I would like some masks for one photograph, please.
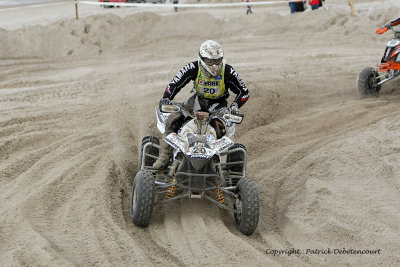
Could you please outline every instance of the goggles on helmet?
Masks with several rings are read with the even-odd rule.
[[[220,65],[222,63],[223,59],[222,57],[217,59],[210,59],[205,57],[201,57],[200,55],[201,60],[202,59],[205,64],[210,65]]]

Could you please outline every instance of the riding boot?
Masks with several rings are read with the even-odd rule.
[[[163,138],[161,142],[161,146],[162,148],[160,152],[159,157],[153,165],[152,167],[159,170],[167,168],[170,161],[171,154],[171,150],[169,145],[164,139],[167,135],[164,134]]]
[[[164,169],[169,166],[168,165],[170,161],[171,155],[171,147],[166,143],[165,139],[170,133],[175,132],[176,132],[183,123],[185,118],[183,114],[180,112],[176,112],[170,114],[165,124],[165,130],[161,143],[162,150],[160,152],[159,157],[155,163],[153,164],[153,168],[157,169],[159,170]]]

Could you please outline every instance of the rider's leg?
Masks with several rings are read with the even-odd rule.
[[[217,139],[219,139],[223,137],[225,135],[226,131],[226,126],[223,120],[219,118],[213,118],[212,120],[211,118],[210,124],[215,130],[217,135]],[[217,102],[211,105],[211,107],[212,111],[216,111],[222,109],[226,109],[227,107],[227,101],[225,100],[226,101]]]
[[[219,139],[223,137],[225,135],[226,131],[224,122],[220,119],[218,118],[214,118],[210,121],[210,125],[215,129],[217,137],[217,139]]]
[[[389,49],[387,46],[381,60],[381,63],[386,63],[387,62],[386,58],[387,58],[388,49]]]
[[[161,141],[161,145],[162,149],[157,160],[153,165],[153,168],[160,169],[165,169],[168,165],[170,160],[171,154],[171,147],[164,140],[166,136],[173,132],[177,132],[182,125],[184,123],[185,119],[184,115],[180,112],[176,112],[170,114],[166,122],[165,129],[162,140]],[[192,112],[195,100],[196,95],[193,95],[183,103],[187,111]]]
[[[167,167],[169,163],[171,155],[171,148],[167,142],[165,142],[165,137],[169,135],[171,133],[175,131],[177,131],[182,123],[184,118],[183,114],[180,112],[174,112],[176,113],[171,113],[167,120],[165,127],[165,131],[163,135],[163,137],[161,141],[161,146],[162,148],[160,152],[159,157],[155,163],[153,164],[153,168],[159,169],[163,169]]]
[[[171,154],[170,150],[170,146],[164,140],[164,138],[168,135],[167,132],[165,132],[161,141],[161,147],[162,147],[158,158],[154,164],[153,163],[153,168],[159,169],[163,169],[167,167],[169,163]]]

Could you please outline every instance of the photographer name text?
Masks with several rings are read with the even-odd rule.
[[[278,256],[284,255],[288,256],[305,254],[306,255],[326,255],[330,254],[335,255],[377,255],[381,254],[381,249],[357,249],[337,248],[333,249],[329,248],[321,249],[298,249],[292,248],[290,249],[266,249],[266,253],[267,255]]]

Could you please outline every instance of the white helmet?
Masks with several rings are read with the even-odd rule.
[[[220,75],[223,65],[223,51],[221,45],[215,41],[211,40],[207,40],[200,46],[199,51],[199,66],[204,74],[209,77],[215,77]]]

